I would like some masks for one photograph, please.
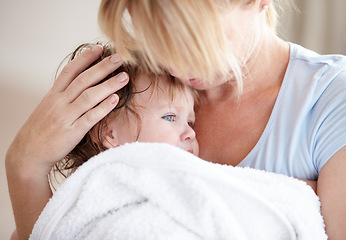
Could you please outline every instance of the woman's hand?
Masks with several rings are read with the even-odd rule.
[[[127,78],[121,83],[118,78],[113,78],[99,85],[92,87],[98,82],[103,79],[111,72],[118,68],[122,63],[120,59],[116,55],[105,59],[99,64],[83,72],[82,71],[86,68],[100,56],[102,52],[102,47],[97,45],[90,49],[85,50],[79,57],[65,66],[52,87],[21,129],[9,150],[8,157],[15,158],[18,163],[33,165],[40,168],[48,174],[56,162],[60,160],[75,147],[87,132],[94,125],[111,111],[116,105],[118,101],[118,97],[113,93],[124,86],[127,82]],[[121,78],[128,75],[120,74]]]
[[[103,60],[98,64],[85,71],[88,66],[100,57],[103,48],[97,45],[82,52],[81,55],[65,66],[52,87],[19,131],[7,152],[6,159],[6,169],[11,199],[15,217],[19,239],[28,238],[34,224],[43,208],[51,195],[47,177],[54,164],[67,155],[91,128],[117,105],[119,97],[114,93],[125,85],[128,81],[128,75],[124,72],[96,86],[95,85],[120,66],[122,62],[118,56],[114,55]]]

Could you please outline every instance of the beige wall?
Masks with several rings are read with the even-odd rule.
[[[12,1],[8,0],[2,0],[0,11],[0,105],[1,109],[0,142],[0,239],[8,239],[14,228],[14,224],[10,202],[7,190],[7,186],[4,168],[4,158],[6,150],[15,134],[42,97],[52,84],[55,70],[61,60],[80,43],[93,40],[101,35],[97,26],[97,12],[99,1],[91,0],[62,0],[56,1],[34,0],[27,1],[23,0]],[[301,15],[285,9],[284,17],[287,18],[292,15],[291,20],[284,20],[279,34],[287,40],[300,43],[305,46],[322,53],[330,53],[337,52],[346,54],[345,22],[345,14],[341,11],[346,8],[345,0],[296,0],[297,4],[301,10]]]
[[[337,53],[346,54],[346,13],[345,15],[346,4],[346,0],[332,0],[328,1],[324,0],[293,0],[299,12],[292,9],[286,9],[281,14],[283,17],[281,26],[279,30],[281,37],[287,40],[298,43],[304,46],[314,50],[322,54],[330,54]]]
[[[61,60],[81,42],[91,41],[100,36],[97,23],[98,0],[60,0],[56,1],[36,0],[19,0],[15,1],[7,0],[1,0],[0,15],[0,103],[1,111],[0,142],[0,239],[9,239],[10,235],[15,228],[7,187],[4,165],[4,159],[6,150],[20,127],[48,89],[52,84],[55,71]]]

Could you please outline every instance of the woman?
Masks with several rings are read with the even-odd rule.
[[[104,31],[113,41],[124,61],[132,61],[131,50],[139,50],[146,54],[148,64],[153,71],[160,72],[162,68],[170,70],[171,74],[200,91],[201,102],[196,114],[196,131],[200,146],[200,157],[209,161],[240,166],[249,166],[275,172],[310,181],[315,186],[322,203],[322,212],[330,240],[345,238],[346,192],[344,185],[346,181],[346,113],[346,93],[345,56],[320,56],[301,47],[279,39],[272,30],[275,26],[275,12],[271,0],[141,1],[120,1],[103,0],[100,9],[100,23]],[[128,82],[113,78],[98,86],[92,86],[120,65],[121,61],[117,55],[107,59],[84,73],[79,74],[102,53],[101,47],[94,47],[66,66],[52,88],[19,132],[7,153],[6,164],[9,186],[19,237],[23,238],[29,235],[34,223],[51,195],[46,176],[54,164],[69,152],[92,126],[116,106],[119,97],[112,94]],[[125,9],[129,12],[133,29],[128,30],[121,23]]]

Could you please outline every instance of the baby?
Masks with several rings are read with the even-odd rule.
[[[129,76],[130,81],[124,88],[115,93],[119,95],[119,101],[118,106],[92,128],[72,151],[61,161],[55,167],[61,172],[65,170],[73,171],[79,166],[95,155],[107,149],[115,147],[127,143],[136,142],[154,142],[167,143],[176,146],[197,156],[198,156],[199,150],[195,132],[192,128],[195,120],[194,107],[194,103],[197,97],[196,92],[189,87],[184,85],[167,73],[156,75],[147,71],[139,56],[136,56],[137,64],[124,64],[111,74],[105,80],[117,75],[126,72]],[[102,56],[89,67],[91,67],[105,58],[110,56],[114,53],[111,47],[107,44],[103,46],[104,51]],[[74,52],[71,56],[70,62],[85,49],[95,44],[81,44]]]

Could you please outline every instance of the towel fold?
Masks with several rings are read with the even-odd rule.
[[[92,158],[73,173],[56,192],[45,207],[35,225],[30,239],[139,239],[143,240],[166,239],[192,240],[197,239],[235,239],[240,240],[253,239],[278,240],[285,239],[318,240],[327,239],[321,214],[319,200],[311,188],[301,181],[282,175],[246,168],[233,167],[206,162],[195,156],[178,148],[163,143],[132,143],[108,150]]]

